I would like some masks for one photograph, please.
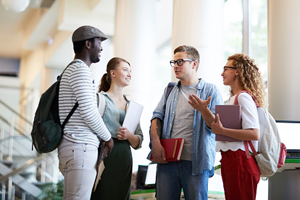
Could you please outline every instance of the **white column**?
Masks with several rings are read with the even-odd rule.
[[[276,120],[285,120],[300,121],[300,109],[299,105],[300,99],[300,94],[299,89],[300,81],[299,77],[300,71],[299,63],[300,41],[299,32],[300,34],[300,25],[297,21],[300,17],[300,13],[298,10],[300,6],[300,1],[290,0],[283,1],[279,0],[269,0],[268,4],[268,62],[269,72],[268,76],[269,110]]]
[[[114,43],[114,48],[115,56],[124,58],[130,62],[132,69],[132,78],[130,86],[126,88],[126,92],[133,98],[141,98],[139,93],[145,91],[144,86],[147,86],[152,79],[151,73],[151,69],[155,63],[154,57],[155,49],[155,31],[154,27],[155,13],[155,1],[141,0],[117,0],[116,7],[116,15]]]
[[[156,64],[155,55],[155,46],[156,42],[155,37],[155,5],[156,1],[148,0],[116,0],[116,14],[114,42],[114,56],[124,58],[130,62],[132,69],[132,77],[130,85],[125,88],[125,93],[129,95],[129,99],[137,102],[143,105],[144,107],[143,113],[141,119],[141,124],[144,135],[143,149],[136,151],[132,151],[134,159],[133,167],[133,171],[137,171],[137,164],[147,164],[150,162],[145,159],[149,151],[148,145],[149,143],[149,130],[150,120],[154,107],[157,102],[153,102],[153,91],[155,91],[153,84],[155,81],[155,76],[152,72]]]
[[[227,62],[223,58],[222,42],[223,12],[224,0],[174,0],[174,13],[173,24],[172,47],[172,55],[175,48],[181,45],[189,45],[194,47],[200,52],[200,63],[198,71],[198,76],[209,82],[216,84],[218,86],[222,86],[222,79],[220,75],[222,72],[222,66]],[[176,79],[172,71],[172,80],[176,82]]]

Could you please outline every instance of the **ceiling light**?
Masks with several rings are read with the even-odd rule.
[[[25,10],[28,6],[30,2],[30,0],[2,0],[2,4],[6,10],[10,10],[14,12],[21,12]]]

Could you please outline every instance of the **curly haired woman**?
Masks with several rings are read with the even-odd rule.
[[[258,113],[257,112],[257,105],[263,108],[265,101],[264,103],[265,92],[264,85],[258,67],[250,57],[244,54],[236,54],[229,57],[223,72],[221,75],[223,78],[223,84],[230,86],[230,91],[231,97],[224,103],[228,105],[233,105],[236,97],[238,94],[237,101],[241,107],[242,121],[242,129],[232,129],[223,127],[218,115],[216,115],[216,122],[213,122],[211,126],[213,133],[227,136],[240,140],[236,142],[222,141],[218,141],[216,147],[216,151],[220,151],[222,156],[221,163],[221,171],[226,200],[255,200],[256,196],[257,186],[260,179],[260,172],[254,157],[252,154],[249,159],[246,156],[244,141],[251,140],[256,150],[258,147],[258,140],[260,136]]]

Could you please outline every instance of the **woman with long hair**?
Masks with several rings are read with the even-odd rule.
[[[265,104],[265,88],[258,68],[253,59],[244,54],[236,54],[229,57],[223,72],[221,75],[223,78],[223,84],[230,86],[230,99],[224,103],[228,105],[233,105],[236,98],[238,103],[241,107],[242,125],[242,129],[232,129],[223,127],[218,115],[216,115],[216,121],[211,124],[212,132],[216,134],[220,134],[234,138],[238,140],[234,142],[230,141],[217,141],[216,150],[221,152],[221,172],[226,200],[254,200],[256,197],[257,185],[260,179],[260,172],[254,157],[252,154],[248,159],[246,155],[244,141],[252,141],[253,144],[256,150],[258,149],[258,140],[260,136],[259,123],[257,108],[257,106],[263,107]]]
[[[98,184],[95,192],[92,193],[92,199],[111,200],[130,200],[132,169],[132,156],[130,146],[135,149],[140,148],[143,140],[143,135],[139,125],[134,133],[130,132],[127,128],[122,126],[126,112],[126,110],[130,102],[123,93],[124,88],[129,85],[131,78],[131,70],[130,63],[122,58],[114,57],[108,62],[106,72],[103,76],[99,88],[100,95],[104,95],[105,99],[105,109],[103,115],[103,120],[108,129],[111,134],[114,141],[114,147],[111,152],[104,160],[104,164],[105,168],[101,176],[101,179]]]

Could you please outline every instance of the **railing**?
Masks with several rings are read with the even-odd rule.
[[[58,166],[57,156],[54,151],[53,153],[38,155],[34,148],[32,152],[32,145],[30,133],[32,125],[31,122],[5,103],[0,100],[0,174],[3,176],[0,176],[0,199],[14,199],[16,188],[23,191],[21,199],[26,199],[26,194],[30,194],[32,196],[37,197],[41,190],[33,184],[26,180],[30,180],[36,183],[51,182],[57,182]],[[33,175],[29,178],[25,179],[20,174],[26,174],[28,170]],[[5,163],[12,163],[16,165],[16,168],[7,167]],[[36,180],[38,176],[39,181]],[[48,168],[54,168],[51,170]],[[48,171],[52,171],[52,173]]]
[[[0,99],[0,104],[1,104],[5,107],[10,111],[21,119],[23,120],[30,125],[32,125],[32,122],[27,119],[21,115],[7,104],[1,100]]]

